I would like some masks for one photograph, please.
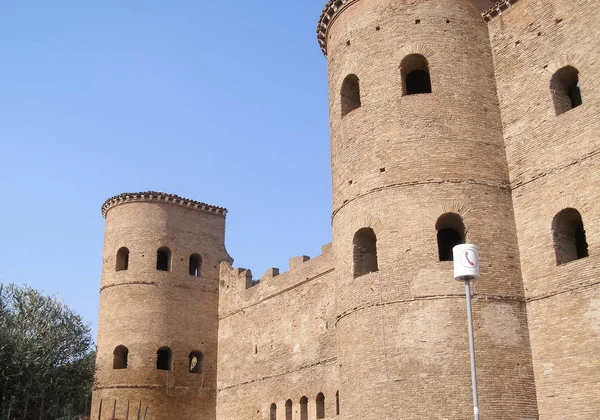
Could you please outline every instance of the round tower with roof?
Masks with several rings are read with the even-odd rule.
[[[472,0],[338,0],[327,3],[317,29],[319,43],[328,60],[333,194],[333,240],[337,277],[337,328],[341,410],[345,419],[401,419],[432,418],[465,419],[473,416],[464,287],[453,279],[452,246],[466,242],[480,246],[481,280],[475,285],[474,306],[476,348],[481,412],[483,418],[533,418],[538,415],[517,240],[488,30],[480,12],[491,2]]]
[[[165,419],[214,419],[216,402],[216,359],[217,355],[219,262],[231,260],[225,249],[224,238],[226,209],[159,192],[124,193],[108,199],[101,208],[106,221],[98,328],[96,378],[93,394],[92,418],[97,418],[101,410],[101,419],[128,418]]]

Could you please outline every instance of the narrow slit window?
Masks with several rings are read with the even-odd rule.
[[[270,420],[277,420],[277,407],[275,403],[272,403],[270,407]]]
[[[116,271],[121,271],[128,270],[129,260],[129,252],[128,248],[124,247],[123,247],[118,250],[117,254],[116,263]]]
[[[199,374],[203,372],[203,353],[199,351],[192,351],[189,356],[189,372],[192,373]]]
[[[325,397],[323,393],[319,393],[316,398],[316,418],[319,419],[324,419],[325,417]]]
[[[565,66],[557,71],[551,78],[550,87],[556,115],[559,115],[579,106],[583,104],[580,81],[579,80],[579,72],[575,67],[569,66]]]
[[[202,259],[200,255],[198,254],[192,254],[189,259],[189,275],[196,277],[200,277],[201,275],[201,271]]]
[[[403,59],[401,65],[401,73],[403,89],[403,96],[419,94],[427,94],[432,92],[430,73],[428,60],[423,56],[419,54],[410,54]]]
[[[340,390],[336,391],[336,415],[339,415],[340,413],[340,404],[339,391]]]
[[[439,217],[436,223],[438,249],[439,261],[453,261],[453,247],[465,243],[465,228],[461,216],[455,213],[447,213]]]
[[[552,229],[556,261],[557,265],[561,265],[579,259],[585,258],[589,256],[585,230],[581,215],[578,210],[570,207],[559,212],[554,218],[552,224]]]
[[[171,250],[167,247],[162,247],[157,250],[157,256],[156,269],[160,271],[170,271],[171,261]]]
[[[308,398],[304,395],[300,400],[300,420],[308,420]]]
[[[363,228],[356,232],[353,241],[354,275],[355,278],[369,273],[378,271],[377,248],[377,240],[375,234],[372,228]]]
[[[343,82],[341,92],[341,110],[342,116],[346,115],[357,108],[361,107],[360,86],[359,80],[357,76],[353,74],[346,76]]]
[[[285,408],[285,420],[292,420],[292,412],[293,414],[292,406],[293,404],[291,399],[289,399],[286,401]]]
[[[127,369],[128,363],[128,348],[122,345],[118,345],[114,350],[113,355],[113,369]]]
[[[170,347],[161,347],[157,352],[157,362],[156,364],[157,370],[167,370],[165,371],[171,370],[172,366],[172,353]]]

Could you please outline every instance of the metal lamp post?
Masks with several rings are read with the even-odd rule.
[[[471,280],[477,280],[480,276],[479,260],[477,246],[470,244],[457,245],[453,248],[454,276],[455,280],[460,281],[464,281],[466,290],[466,300],[468,324],[468,329],[470,353],[471,373],[474,413],[474,419],[479,420],[479,409],[477,387],[473,329],[471,301],[470,284]]]

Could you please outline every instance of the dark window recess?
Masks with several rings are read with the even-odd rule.
[[[343,82],[341,92],[341,110],[342,116],[346,115],[357,108],[361,107],[360,86],[359,80],[357,76],[353,74],[346,76]]]
[[[292,412],[293,414],[292,407],[292,400],[288,400],[286,401],[285,410],[285,420],[292,420]]]
[[[277,418],[277,407],[275,403],[272,403],[270,409],[270,420],[276,420]]]
[[[356,232],[353,241],[354,277],[358,277],[369,273],[378,271],[377,248],[377,238],[372,228],[363,228]]]
[[[340,406],[339,389],[336,393],[336,415],[339,415],[340,413]]]
[[[171,370],[172,354],[170,348],[166,347],[161,347],[157,352],[157,370]]]
[[[170,271],[171,253],[171,251],[166,247],[162,247],[157,250],[157,258],[156,269],[162,271]]]
[[[113,359],[113,369],[127,369],[128,363],[128,350],[126,346],[120,345],[115,348],[113,354],[114,358]]]
[[[453,261],[453,247],[465,243],[465,227],[462,219],[458,214],[452,213],[446,213],[440,217],[436,223],[438,250],[439,261]]]
[[[558,213],[554,218],[552,224],[552,229],[556,261],[557,265],[565,264],[575,260],[585,258],[589,256],[588,247],[584,226],[581,215],[575,208],[567,208]]]
[[[406,80],[407,95],[420,94],[431,93],[431,84],[430,77],[428,72],[423,70],[415,70],[407,75]]]
[[[316,418],[319,419],[324,419],[325,417],[325,397],[323,393],[319,393],[316,398]]]
[[[308,398],[304,395],[300,400],[300,420],[308,420]]]
[[[189,275],[197,277],[201,277],[201,271],[202,259],[200,255],[198,254],[193,254],[190,256],[189,263]]]
[[[557,71],[551,78],[550,87],[556,115],[559,115],[582,105],[583,103],[579,78],[579,73],[577,69],[571,66],[565,66]]]
[[[121,271],[128,270],[129,256],[129,252],[128,248],[124,247],[123,247],[118,250],[117,254],[116,263],[116,271]]]
[[[430,77],[428,60],[423,56],[419,54],[410,54],[403,59],[401,65],[401,74],[403,85],[403,95],[426,94],[432,92],[431,80]]]

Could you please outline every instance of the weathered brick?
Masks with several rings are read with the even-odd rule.
[[[148,419],[268,420],[274,403],[278,419],[286,419],[286,401],[292,401],[292,420],[301,420],[300,400],[308,398],[308,420],[316,420],[316,395],[324,394],[327,419],[463,419],[473,417],[464,285],[453,280],[452,261],[439,261],[436,222],[445,213],[455,213],[463,220],[465,240],[480,248],[481,278],[474,284],[473,309],[481,418],[492,419],[600,419],[600,308],[598,251],[600,244],[598,137],[597,20],[600,10],[597,0],[331,0],[327,5],[316,32],[328,61],[333,197],[332,240],[316,258],[292,257],[287,273],[273,267],[255,281],[250,270],[232,267],[223,242],[225,210],[163,194],[161,200],[112,199],[102,208],[107,218],[98,338],[98,367],[94,410],[102,397],[107,414],[116,398],[121,417],[127,400],[149,404]],[[589,256],[565,263],[555,256],[552,219],[565,208],[577,209],[584,223]],[[556,71],[568,65],[578,69],[584,105],[568,110],[570,101],[554,101],[550,82]],[[429,72],[431,93],[410,95],[405,76],[415,69]],[[155,271],[154,256],[159,246],[170,246],[174,259],[171,273]],[[167,344],[173,349],[174,371],[156,371],[156,349]],[[205,375],[187,373],[187,356],[192,349],[205,352]],[[112,370],[112,351],[118,344],[130,348],[128,370]],[[202,278],[189,277],[185,259],[197,251],[203,258]],[[130,249],[129,270],[115,271],[117,250],[124,245]],[[565,229],[554,234],[559,250],[565,248]]]

